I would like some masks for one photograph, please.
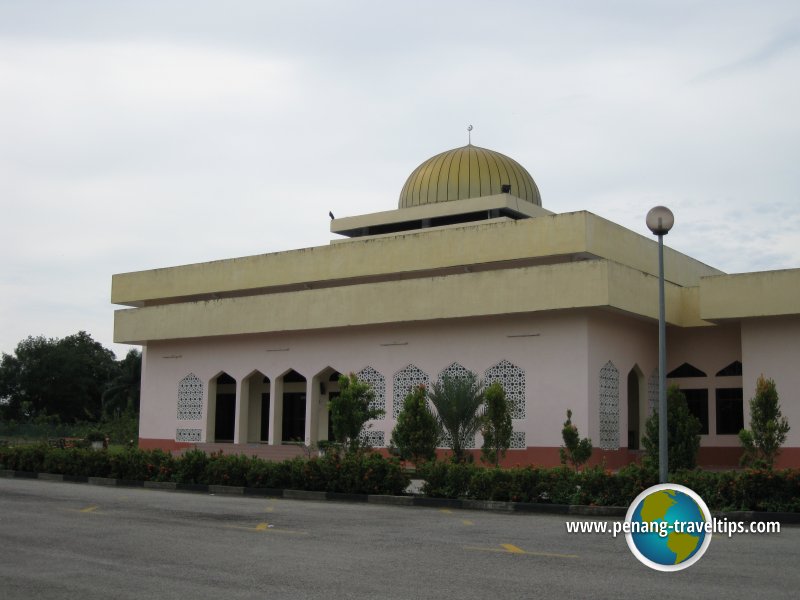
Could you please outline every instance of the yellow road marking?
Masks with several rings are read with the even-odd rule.
[[[439,512],[446,514],[450,514],[452,511],[450,509],[446,509],[440,509]]]
[[[270,506],[268,506],[267,508],[266,506],[265,512],[266,512],[270,513],[274,511],[274,507]]]
[[[308,532],[274,528],[274,526],[263,521],[254,527],[248,527],[232,525],[225,526],[228,528],[236,529],[246,531],[263,533],[264,532],[297,535],[308,535]]]
[[[532,556],[536,556],[558,558],[579,558],[579,555],[569,554],[564,554],[544,552],[536,552],[526,551],[518,547],[511,544],[501,544],[499,548],[476,547],[466,546],[463,548],[467,550],[511,554],[518,554]]]
[[[93,512],[97,510],[98,506],[94,505],[87,507],[79,510],[79,512],[84,513],[89,513]]]
[[[463,519],[462,522],[465,525],[474,525],[474,522],[470,520],[466,519]]]

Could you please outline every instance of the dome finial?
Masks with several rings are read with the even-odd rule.
[[[471,145],[471,131],[473,130],[473,126],[471,124],[467,126],[468,136],[468,145]]]

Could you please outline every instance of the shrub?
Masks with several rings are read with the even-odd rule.
[[[397,423],[391,435],[390,448],[395,449],[400,459],[412,461],[415,465],[419,465],[427,461],[434,460],[438,440],[441,432],[436,416],[431,412],[427,404],[425,387],[421,385],[414,388],[410,394],[404,399],[403,407],[398,416]]]
[[[542,477],[543,469],[531,466],[510,469],[511,477],[509,493],[509,500],[515,502],[535,503],[543,500],[548,501],[550,496],[546,492]]]
[[[513,429],[511,416],[505,392],[500,383],[495,382],[485,390],[485,411],[481,431],[484,439],[481,451],[483,461],[498,466],[500,461],[505,455],[510,445]]]
[[[431,497],[452,498],[469,497],[472,475],[478,467],[468,463],[430,462],[422,466],[418,473],[425,481],[422,488],[423,494]]]
[[[592,453],[592,443],[590,438],[580,438],[577,427],[571,421],[572,412],[569,408],[566,413],[568,418],[564,423],[562,430],[562,438],[564,442],[564,446],[559,449],[561,463],[564,465],[571,464],[575,470],[588,461]]]
[[[348,376],[342,374],[339,378],[340,391],[338,396],[332,399],[329,403],[331,424],[335,439],[343,444],[348,452],[357,452],[361,446],[360,434],[368,421],[379,418],[384,414],[383,410],[372,407],[371,404],[374,398],[374,393],[369,384],[358,380],[357,376],[352,373]]]
[[[697,454],[699,450],[701,425],[699,420],[690,412],[685,396],[675,384],[668,389],[667,410],[668,471],[672,472],[682,469],[691,469],[695,467]],[[659,413],[657,409],[647,420],[645,426],[646,432],[643,438],[643,444],[645,448],[643,463],[646,467],[657,470],[659,466]]]
[[[359,453],[342,456],[334,455],[308,461],[310,469],[306,478],[296,483],[305,487],[298,488],[351,494],[402,494],[410,482],[408,477],[402,470],[397,459],[387,459],[375,453]]]
[[[505,469],[495,469],[476,469],[472,474],[469,488],[471,497],[478,500],[499,501],[511,501],[512,477],[512,471]]]
[[[744,449],[742,457],[742,464],[752,466],[761,466],[771,469],[790,428],[786,417],[782,416],[776,387],[773,379],[766,379],[762,374],[757,381],[756,394],[750,401],[750,409],[751,417],[750,430],[742,429],[739,433],[739,437]]]
[[[250,487],[261,488],[270,488],[281,489],[291,487],[291,463],[288,461],[278,463],[260,460],[253,460],[250,464],[246,478],[246,485]]]
[[[648,468],[636,463],[633,463],[625,466],[615,473],[615,477],[617,484],[618,492],[620,499],[618,506],[625,506],[629,504],[644,490],[658,483],[658,474],[655,470]]]
[[[193,450],[178,459],[160,450],[144,451],[133,449],[117,454],[78,448],[63,449],[40,446],[0,447],[0,468],[22,471],[45,472],[75,476],[106,477],[135,480],[209,484],[246,485],[252,487],[311,490],[357,494],[402,494],[410,481],[396,459],[386,459],[374,452],[308,459],[298,458],[278,464],[238,455],[208,455]],[[427,480],[422,490],[431,497],[541,503],[628,506],[639,493],[657,483],[657,474],[652,470],[633,463],[613,473],[599,466],[578,472],[568,467],[543,468],[531,466],[501,469],[444,461],[425,463],[417,472]],[[800,511],[800,469],[777,471],[761,468],[742,471],[711,472],[698,469],[676,471],[670,480],[695,490],[712,510]]]
[[[159,450],[144,451],[129,448],[117,454],[110,454],[110,476],[114,478],[137,481],[171,481],[175,466],[175,458],[169,453]]]
[[[212,485],[247,486],[247,476],[251,459],[243,455],[235,454],[224,455],[220,454],[216,454],[211,456],[206,466],[203,482]]]
[[[193,449],[183,453],[176,462],[174,474],[174,481],[178,483],[189,484],[202,484],[207,482],[206,475],[206,470],[211,456],[199,450]]]
[[[9,448],[4,454],[2,462],[5,469],[34,472],[46,472],[43,467],[45,458],[50,448],[42,444],[37,445],[21,446]]]
[[[404,493],[410,482],[409,476],[404,472],[396,459],[387,459],[376,453],[370,453],[358,457],[360,468],[362,472],[357,488],[351,493],[382,494],[399,495]],[[350,458],[346,460],[354,460]]]

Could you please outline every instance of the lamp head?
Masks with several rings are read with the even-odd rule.
[[[646,220],[647,227],[651,230],[654,235],[665,235],[670,231],[674,224],[674,215],[667,207],[661,206],[656,206],[647,213]]]

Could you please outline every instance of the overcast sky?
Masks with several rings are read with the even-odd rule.
[[[800,268],[800,2],[792,1],[455,1],[141,1],[0,0],[0,351],[9,353],[28,335],[60,337],[84,330],[122,357],[128,347],[112,344],[111,274],[325,244],[330,241],[328,210],[340,217],[395,208],[405,178],[427,157],[467,143],[466,126],[474,125],[472,143],[510,155],[529,170],[541,190],[543,206],[555,212],[588,210],[648,236],[643,217],[652,205],[667,204],[677,216],[667,244],[726,272]]]

